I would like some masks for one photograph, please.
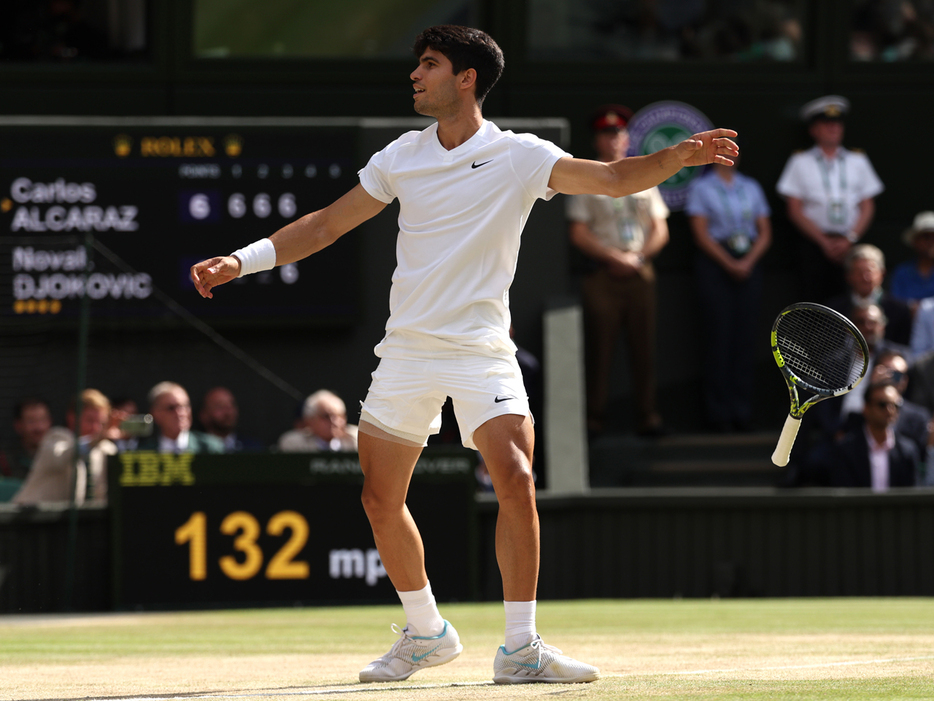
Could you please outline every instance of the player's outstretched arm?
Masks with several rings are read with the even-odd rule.
[[[642,191],[660,184],[684,167],[716,163],[732,165],[734,156],[738,155],[738,148],[731,138],[737,135],[735,131],[727,129],[717,129],[696,134],[675,145],[645,156],[636,156],[609,163],[567,157],[559,160],[552,170],[549,187],[565,194],[602,194],[619,197]]]
[[[387,205],[369,195],[360,184],[326,208],[306,215],[280,229],[267,239],[262,239],[227,256],[218,256],[200,262],[191,267],[190,274],[197,291],[202,297],[213,298],[213,288],[226,283],[242,275],[298,261],[323,249],[352,229],[379,213]]]

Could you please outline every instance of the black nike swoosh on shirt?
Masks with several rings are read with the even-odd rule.
[[[515,399],[515,397],[509,396],[501,397],[497,396],[494,400],[494,403],[500,403],[511,399]]]
[[[489,160],[481,163],[477,163],[476,161],[472,163],[471,168],[474,169],[478,168],[492,161],[494,159]]]

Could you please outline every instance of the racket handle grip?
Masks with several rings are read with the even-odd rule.
[[[784,424],[782,432],[772,456],[772,462],[779,467],[783,467],[787,465],[793,445],[797,436],[801,420],[792,416],[789,414]]]

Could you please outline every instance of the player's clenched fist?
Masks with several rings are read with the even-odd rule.
[[[205,298],[213,298],[211,291],[214,287],[228,282],[238,276],[241,268],[241,263],[235,256],[221,256],[205,260],[193,266],[190,271],[190,277],[200,295]]]

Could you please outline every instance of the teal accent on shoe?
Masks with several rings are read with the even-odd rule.
[[[531,645],[531,643],[527,643],[527,644],[511,652],[506,650],[505,645],[501,645],[499,649],[502,649],[504,654],[508,656],[512,655],[522,650]]]
[[[422,654],[418,655],[413,654],[412,659],[413,663],[417,663],[425,658],[440,649],[441,645],[439,645],[434,648]]]
[[[433,636],[409,636],[413,639],[422,640],[435,640],[443,638],[447,633],[448,626],[450,625],[448,621],[444,619],[444,627],[441,633],[437,635]]]

